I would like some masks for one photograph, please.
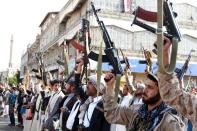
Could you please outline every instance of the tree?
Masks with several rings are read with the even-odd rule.
[[[19,78],[18,78],[20,74],[19,73],[21,72],[17,71],[15,75],[11,77],[8,78],[8,81],[9,85],[18,85],[19,83]]]

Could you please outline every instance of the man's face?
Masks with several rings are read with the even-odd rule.
[[[156,104],[161,98],[159,93],[159,89],[158,88],[157,83],[149,79],[146,79],[145,82],[145,87],[143,91],[142,98],[142,99],[145,104],[152,105]]]
[[[135,92],[135,95],[141,97],[143,93],[143,90],[145,89],[141,88],[137,88]]]
[[[13,88],[12,86],[11,91],[13,94],[16,90],[16,88],[14,87]]]
[[[96,89],[93,85],[92,82],[88,81],[87,84],[87,95],[89,96],[93,96],[97,94],[97,90]]]
[[[127,86],[125,85],[124,84],[123,90],[123,94],[124,96],[128,95],[129,91]]]
[[[71,93],[71,85],[69,84],[65,84],[65,92],[67,93]]]
[[[58,91],[59,90],[60,84],[59,83],[55,83],[52,88],[53,91]]]

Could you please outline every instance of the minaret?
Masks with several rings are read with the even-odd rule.
[[[13,35],[11,35],[10,46],[10,55],[9,64],[9,68],[12,68],[13,64],[12,63],[12,59],[13,55],[12,57],[13,53]]]

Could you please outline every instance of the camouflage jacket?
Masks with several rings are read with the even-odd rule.
[[[175,75],[166,75],[159,73],[158,74],[159,82],[160,94],[164,102],[165,102],[176,109],[177,111],[187,118],[192,121],[193,126],[193,130],[196,131],[197,131],[197,96],[190,94],[180,89],[179,81]]]
[[[105,116],[107,121],[110,123],[115,124],[119,124],[126,125],[128,131],[132,129],[133,129],[134,124],[134,120],[136,119],[138,115],[138,111],[141,106],[142,105],[137,105],[129,107],[124,107],[118,106],[117,102],[115,100],[114,96],[108,92],[108,93],[103,96]],[[161,121],[154,130],[155,131],[185,131],[186,129],[186,127],[181,118],[176,115],[166,112],[163,117]],[[146,130],[145,128],[144,131]]]

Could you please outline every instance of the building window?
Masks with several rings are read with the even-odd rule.
[[[114,1],[106,0],[94,0],[95,6],[97,8],[101,8],[102,10],[106,10],[114,12],[122,12],[123,10],[123,0],[112,0]]]

